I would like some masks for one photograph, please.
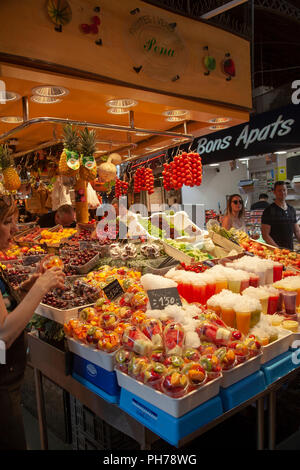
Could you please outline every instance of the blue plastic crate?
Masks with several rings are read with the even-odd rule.
[[[110,403],[115,404],[119,404],[120,394],[115,395],[111,395],[107,393],[103,390],[98,387],[74,372],[73,371],[72,376],[72,377],[83,385],[94,393],[96,394]]]
[[[187,413],[179,418],[174,417],[125,389],[121,388],[120,407],[122,409],[134,418],[170,444],[176,446],[181,439],[210,422],[222,414],[223,410],[221,400],[219,396],[213,398]]]
[[[297,351],[289,350],[269,361],[261,365],[261,370],[263,371],[267,385],[269,385],[278,379],[282,377],[290,372],[296,368],[300,364],[297,364],[295,360],[297,355]],[[300,354],[298,354],[298,360],[300,360]]]
[[[234,384],[229,387],[220,389],[220,394],[223,406],[224,411],[227,411],[235,407],[248,400],[255,395],[265,390],[266,389],[266,385],[263,372],[261,371],[257,371],[249,376]]]
[[[120,392],[120,388],[117,381],[116,373],[113,371],[108,371],[93,363],[73,353],[72,373],[83,378],[87,382],[92,384],[104,391],[107,394],[115,397],[119,397]]]

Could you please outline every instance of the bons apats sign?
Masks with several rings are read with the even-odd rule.
[[[193,146],[204,159],[203,163],[223,161],[237,158],[274,152],[280,150],[286,150],[300,146],[300,106],[290,105],[289,106],[273,111],[254,116],[249,122],[197,138],[194,142]]]

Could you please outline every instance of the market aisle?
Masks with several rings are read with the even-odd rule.
[[[24,424],[28,450],[41,450],[39,433],[38,422],[36,418],[22,405]],[[72,450],[72,445],[65,443],[56,436],[48,428],[48,442],[49,450]]]

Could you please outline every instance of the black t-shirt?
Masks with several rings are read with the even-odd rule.
[[[262,224],[266,224],[271,226],[270,235],[280,248],[285,248],[293,250],[293,241],[294,225],[296,222],[296,213],[295,209],[291,206],[287,204],[287,211],[281,208],[275,203],[273,203],[264,210],[261,221]]]
[[[251,205],[250,211],[251,210],[260,210],[264,209],[269,206],[269,203],[266,201],[259,201],[255,203]]]
[[[56,225],[55,220],[56,211],[53,211],[42,215],[38,220],[37,222],[40,227],[43,228],[48,228],[53,227]]]

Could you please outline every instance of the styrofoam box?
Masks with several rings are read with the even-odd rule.
[[[115,361],[115,357],[116,351],[112,353],[108,353],[99,350],[91,346],[89,346],[79,342],[72,338],[67,338],[68,345],[70,351],[98,366],[108,371],[114,371]]]
[[[124,373],[116,369],[117,379],[120,386],[174,417],[179,417],[185,414],[212,398],[219,394],[220,386],[222,377],[217,378],[209,382],[198,389],[180,398],[173,398],[146,385],[145,385]]]
[[[82,306],[74,307],[72,309],[68,309],[64,310],[55,308],[46,304],[40,303],[34,312],[37,314],[43,316],[58,323],[63,324],[73,318],[78,317],[79,312],[85,308],[93,306],[95,304],[90,304]]]
[[[261,358],[261,364],[263,364],[271,360],[277,356],[287,351],[289,348],[291,344],[292,336],[292,332],[288,332],[287,330],[282,330],[281,336],[275,341],[265,346],[262,346],[262,352],[263,354]]]
[[[222,371],[222,375],[223,375],[221,383],[221,388],[226,388],[241,380],[259,370],[260,368],[262,353],[250,359],[245,362],[238,365],[230,370],[226,371]]]

